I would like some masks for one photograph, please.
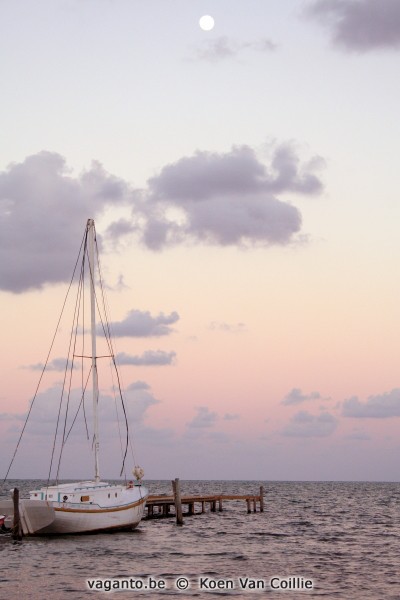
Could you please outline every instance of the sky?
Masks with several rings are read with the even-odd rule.
[[[399,481],[400,371],[399,189],[400,3],[394,0],[60,0],[0,0],[0,304],[1,310],[0,473],[5,476],[39,379],[88,218],[95,218],[117,352],[134,438],[135,458],[150,479],[362,480]],[[47,478],[65,352],[60,344],[49,359],[49,379],[43,380],[10,474],[13,478]],[[110,382],[102,389],[101,476],[118,478],[121,460],[113,448]],[[76,426],[60,475],[65,478],[91,478],[93,465],[90,443],[77,439],[84,426]],[[206,32],[198,24],[203,15],[213,16],[214,28]]]

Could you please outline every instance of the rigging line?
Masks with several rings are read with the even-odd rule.
[[[110,358],[114,359],[110,363],[110,371],[112,383],[115,408],[121,453],[121,460],[124,461],[124,452],[122,438],[121,426],[116,394],[116,385],[114,377],[114,362],[115,352],[113,346],[113,342],[111,334],[109,310],[107,299],[104,292],[98,248],[96,243],[96,254],[97,258],[101,291],[105,317],[105,328],[107,331],[110,349],[111,353]],[[127,481],[126,472],[124,468],[125,481]]]
[[[55,452],[58,433],[61,413],[63,398],[64,396],[65,384],[67,372],[71,346],[71,337],[70,340],[70,344],[67,357],[68,357],[66,366],[64,374],[64,378],[62,388],[60,399],[59,408],[57,417],[55,435],[54,435],[52,451],[49,470],[48,477],[48,485],[51,477],[51,473]],[[81,270],[78,287],[80,288],[82,284],[81,277],[82,271],[82,267]],[[76,311],[76,302],[75,305],[74,317],[73,321],[74,323]],[[61,445],[60,454],[62,451],[62,447]],[[85,241],[85,248],[86,246],[86,239]],[[57,473],[58,476],[58,470]]]
[[[8,476],[14,461],[29,419],[31,412],[39,390],[41,382],[47,366],[59,327],[64,311],[68,296],[74,280],[76,269],[78,264],[86,234],[85,232],[80,246],[79,251],[65,298],[52,340],[49,351],[36,388],[30,407],[21,432],[13,455],[7,471],[2,483],[3,485],[7,480]]]
[[[121,387],[120,380],[112,345],[109,323],[107,317],[106,305],[105,298],[103,280],[101,273],[96,230],[95,232],[95,242],[97,265],[99,276],[100,287],[102,296],[104,313],[105,313],[105,320],[107,324],[107,332],[104,324],[99,304],[99,300],[96,291],[95,294],[95,300],[99,316],[105,339],[109,348],[109,349],[114,366],[118,382],[119,393],[124,414],[126,431],[126,439],[125,448],[120,476],[122,475],[125,465],[129,442],[129,426],[124,402]],[[92,281],[94,286],[94,273],[91,272]]]
[[[65,443],[66,443],[75,423],[81,407],[83,403],[84,397],[89,380],[92,371],[92,367],[90,367],[90,368],[85,385],[81,398],[80,403],[77,410],[74,418],[65,439]],[[88,438],[89,440],[89,435]]]
[[[102,297],[106,323],[108,336],[105,331],[103,323],[102,324],[106,339],[108,343],[112,357],[118,384],[119,393],[124,415],[126,431],[126,438],[125,449],[122,461],[122,465],[120,475],[121,477],[125,467],[125,462],[128,450],[129,442],[129,424],[125,405],[122,393],[120,378],[116,363],[112,340],[111,336],[110,323],[107,312],[107,305],[105,297],[103,280],[97,242],[97,237],[95,234],[95,243],[97,262],[100,282],[100,286]],[[97,303],[97,296],[96,301]]]
[[[109,314],[108,316],[109,311],[104,291],[103,281],[99,254],[98,250],[97,241],[96,242],[96,252],[99,274],[100,282],[100,286],[102,297],[105,316],[105,320],[107,329],[109,344],[110,348],[110,352],[114,355],[114,351],[113,346],[111,332]]]
[[[114,397],[114,402],[116,414],[117,424],[118,429],[120,446],[121,454],[121,459],[123,459],[123,450],[122,439],[120,423],[120,419],[118,409],[117,400],[115,390],[116,392],[116,385],[115,387],[113,368],[111,361],[110,360],[109,366],[110,364],[110,372],[111,376],[113,393]],[[126,479],[126,474],[125,476],[125,481]]]
[[[71,329],[70,339],[68,351],[68,358],[65,371],[62,392],[62,398],[64,394],[68,367],[68,361],[70,362],[69,377],[69,382],[65,414],[64,419],[64,425],[57,470],[56,479],[58,483],[58,478],[60,469],[63,451],[65,444],[65,438],[67,423],[70,400],[73,370],[74,366],[74,353],[76,348],[78,325],[79,325],[80,303],[82,292],[83,283],[82,276],[82,266],[79,286],[76,300],[72,326]],[[74,342],[72,353],[71,352],[71,347],[73,338]]]
[[[118,382],[119,393],[124,414],[126,431],[126,441],[124,454],[120,476],[123,474],[129,443],[129,426],[124,402],[121,387],[119,375],[109,333],[107,334],[100,309],[98,297],[95,290],[95,301],[106,341],[110,351]],[[100,286],[102,293],[104,312],[105,310],[104,291],[103,280],[101,274],[97,240],[96,229],[94,238],[96,251],[97,264],[99,275]],[[92,280],[93,287],[94,289],[94,274],[89,264],[90,275]],[[109,325],[106,317],[107,326],[109,331]]]
[[[111,356],[114,357],[114,351],[112,343],[109,321],[107,313],[107,302],[105,297],[103,280],[102,276],[100,260],[97,241],[97,236],[95,236],[95,246],[99,278],[104,315],[104,320],[107,326],[105,327],[102,316],[100,310],[98,299],[96,293],[95,296],[101,323],[103,330],[104,336],[106,340]]]
[[[125,451],[124,453],[120,475],[121,476],[124,470],[126,457],[127,455],[128,448],[129,442],[129,431],[127,415],[125,405],[122,394],[119,375],[116,364],[115,359],[115,357],[113,357],[113,361],[115,369],[118,385],[120,397],[124,415],[126,428],[126,442]]]
[[[80,355],[74,354],[72,355],[76,358],[83,358],[92,359],[92,356],[84,355]],[[113,355],[100,355],[95,357],[96,359],[107,358],[112,358]]]

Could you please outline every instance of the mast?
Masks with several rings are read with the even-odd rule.
[[[87,224],[87,229],[89,241],[88,248],[88,252],[90,276],[90,289],[91,311],[91,331],[92,353],[92,361],[93,403],[94,437],[95,471],[95,478],[96,483],[100,481],[99,468],[99,434],[98,411],[98,395],[99,397],[98,386],[97,359],[96,352],[96,304],[94,284],[95,280],[94,259],[95,226],[93,219],[88,219]]]

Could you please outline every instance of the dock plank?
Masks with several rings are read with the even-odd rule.
[[[261,486],[259,494],[246,494],[242,495],[228,494],[216,494],[182,495],[180,498],[180,504],[188,506],[188,511],[184,515],[204,514],[204,509],[207,502],[210,506],[210,512],[216,512],[217,502],[219,507],[219,513],[223,510],[223,502],[230,501],[246,501],[247,513],[251,513],[251,507],[253,507],[253,512],[257,512],[257,505],[258,503],[260,512],[263,512],[264,504],[264,490]],[[175,507],[175,499],[173,495],[161,494],[163,495],[150,495],[147,500],[146,504],[147,510],[147,518],[162,517],[170,516],[174,513],[170,512],[171,507]],[[201,512],[195,512],[194,507],[196,503],[201,504]],[[154,512],[154,507],[158,508],[158,512]]]

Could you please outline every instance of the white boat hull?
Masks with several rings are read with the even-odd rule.
[[[133,529],[138,525],[144,514],[146,498],[127,506],[104,509],[76,509],[60,508],[54,507],[55,511],[55,519],[50,525],[36,532],[36,534],[65,534],[84,533],[114,530],[129,530]]]
[[[36,534],[64,534],[85,533],[116,530],[128,530],[136,527],[144,515],[145,505],[148,494],[147,489],[140,485],[121,485],[109,484],[105,482],[97,482],[90,481],[70,484],[62,484],[30,492],[31,499],[46,500],[54,511],[54,520],[45,527],[36,532]]]
[[[24,535],[75,534],[119,530],[132,530],[138,525],[144,514],[148,490],[140,484],[133,485],[133,481],[127,485],[102,482],[87,481],[82,482],[62,484],[31,491],[29,499],[19,499],[20,524]],[[14,520],[14,514],[13,501],[9,499],[0,501],[0,511],[8,519]]]

